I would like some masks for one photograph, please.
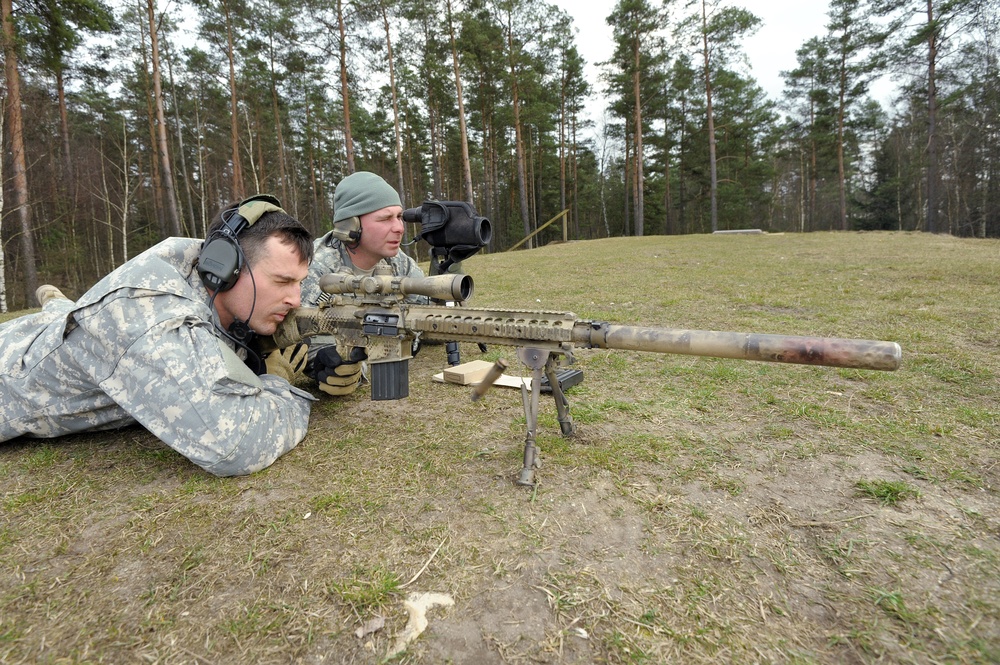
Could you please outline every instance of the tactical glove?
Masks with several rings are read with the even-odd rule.
[[[304,344],[299,344],[282,350],[276,350],[265,356],[265,363],[266,373],[280,377],[293,384],[304,375],[308,357],[308,346]]]
[[[361,361],[367,358],[365,351],[362,347],[355,347],[349,355],[348,361],[343,359],[335,346],[329,346],[319,350],[313,362],[313,370],[321,391],[327,394],[339,396],[350,394],[358,387],[362,374]]]

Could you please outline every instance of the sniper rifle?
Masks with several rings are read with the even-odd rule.
[[[523,466],[517,484],[534,486],[539,461],[535,437],[542,377],[546,376],[554,398],[561,431],[565,437],[575,433],[568,402],[555,373],[559,365],[572,362],[575,348],[613,349],[875,370],[897,370],[901,361],[901,348],[895,342],[849,339],[641,327],[582,319],[566,312],[472,308],[463,306],[473,295],[473,279],[468,275],[452,274],[413,278],[376,274],[369,276],[335,273],[321,277],[320,287],[331,298],[317,307],[301,307],[291,311],[274,334],[274,343],[281,349],[315,335],[333,335],[342,350],[364,347],[369,362],[372,400],[393,400],[408,397],[409,361],[421,341],[466,342],[517,347],[518,358],[533,372],[530,391],[522,384],[522,397],[527,424]],[[435,300],[456,302],[458,306],[413,304],[405,299],[414,294]]]

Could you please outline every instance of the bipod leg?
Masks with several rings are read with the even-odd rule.
[[[561,432],[564,437],[572,436],[575,432],[575,428],[569,410],[568,401],[557,378],[556,370],[557,364],[556,356],[553,354],[549,354],[544,370],[554,397],[557,413],[557,418],[560,425]]]
[[[530,392],[523,383],[521,387],[523,404],[525,413],[527,430],[526,434],[523,461],[523,466],[516,484],[531,487],[535,486],[535,470],[541,466],[536,441],[541,384],[544,369],[549,360],[550,355],[548,351],[535,348],[522,348],[517,350],[519,357],[525,365],[532,369],[532,380]]]

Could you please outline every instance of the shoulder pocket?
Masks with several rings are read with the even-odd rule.
[[[260,379],[236,354],[222,339],[217,338],[217,342],[220,347],[223,360],[225,364],[227,377],[234,381],[252,386],[259,389],[263,388],[263,384]]]

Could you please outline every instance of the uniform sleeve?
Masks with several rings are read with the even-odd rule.
[[[257,378],[214,333],[207,323],[199,321],[167,322],[158,325],[136,339],[120,359],[114,371],[100,386],[140,423],[168,445],[210,473],[220,476],[245,475],[265,468],[298,444],[306,435],[312,396],[277,377],[267,375]]]
[[[314,257],[310,265],[308,276],[301,284],[301,302],[303,307],[316,307],[323,298],[323,293],[319,285],[320,279],[327,274],[339,271],[343,266],[339,251],[327,243],[327,236],[322,236],[314,242]],[[317,335],[306,340],[309,346],[308,354],[310,362],[314,361],[317,354],[322,348],[335,345],[336,341],[334,337],[327,335]]]
[[[412,277],[424,277],[425,274],[413,258],[403,252],[399,252],[392,260],[395,265],[395,273],[401,276]]]
[[[319,263],[316,257],[310,265],[309,272],[305,280],[301,284],[301,306],[314,307],[318,304],[322,292],[319,285],[319,280],[328,271]]]
[[[319,282],[322,277],[328,274],[340,271],[345,267],[339,249],[328,244],[326,236],[322,236],[314,242],[314,255],[306,278],[301,285],[301,302],[303,306],[316,306],[320,301],[323,295]]]
[[[392,260],[395,274],[402,277],[419,278],[425,277],[425,275],[414,259],[400,251]],[[405,297],[405,302],[423,305],[432,304],[432,300],[426,296],[412,294]]]

